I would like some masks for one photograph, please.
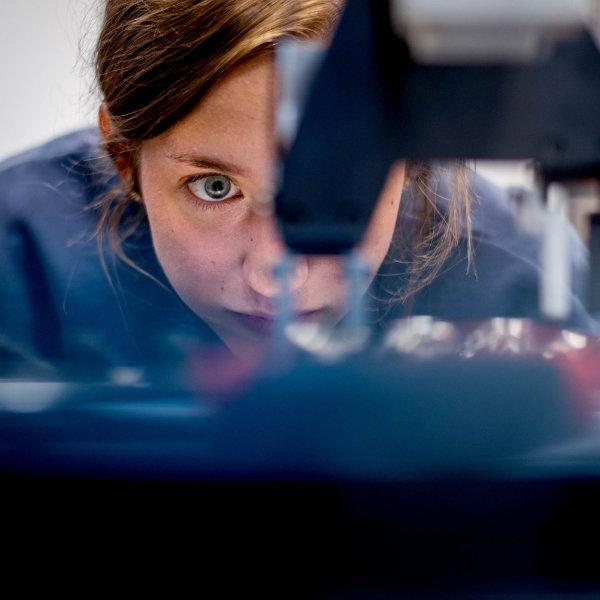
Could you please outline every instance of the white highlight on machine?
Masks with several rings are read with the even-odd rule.
[[[554,183],[549,186],[547,196],[547,208],[543,232],[541,253],[540,304],[541,311],[547,318],[560,320],[568,318],[571,308],[571,282],[569,236],[567,225],[567,208],[570,196],[569,189],[561,184]]]
[[[527,62],[535,61],[543,56],[549,42],[585,27],[589,28],[600,42],[600,0],[502,0],[494,2],[475,0],[393,0],[392,5],[392,22],[398,34],[406,38],[417,61],[426,63]]]
[[[326,51],[326,46],[320,43],[308,41],[299,41],[290,39],[282,42],[278,45],[276,54],[279,95],[276,119],[277,133],[279,142],[282,148],[286,149],[291,146],[296,135],[303,107],[313,78],[321,63]]]

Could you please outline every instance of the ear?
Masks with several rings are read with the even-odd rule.
[[[105,102],[99,106],[98,119],[99,129],[105,144],[121,178],[128,190],[133,182],[133,172],[131,154],[128,150],[125,142],[120,139],[116,126]]]
[[[98,115],[98,123],[101,134],[105,142],[112,137],[114,130],[114,126],[107,106],[105,102],[102,102],[99,108]]]

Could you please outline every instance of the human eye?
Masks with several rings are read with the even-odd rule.
[[[226,175],[216,173],[214,174],[207,174],[190,178],[187,182],[187,187],[194,197],[204,202],[215,203],[221,202],[242,196],[240,188]]]

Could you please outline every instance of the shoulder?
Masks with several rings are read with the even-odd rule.
[[[52,140],[0,162],[0,202],[3,210],[12,212],[20,216],[30,216],[38,212],[45,212],[45,208],[52,209],[53,214],[60,213],[60,207],[79,207],[89,202],[93,197],[115,185],[115,174],[109,160],[103,157],[99,144],[99,134],[95,127],[76,131]]]
[[[78,324],[91,321],[90,308],[95,305],[109,306],[112,292],[103,275],[94,238],[96,218],[92,211],[86,209],[89,203],[111,188],[111,176],[102,175],[97,131],[86,129],[56,139],[10,158],[0,163],[0,307],[0,325],[4,338],[27,354],[51,360],[62,354],[62,348],[69,343],[75,348],[73,335]]]
[[[507,273],[518,272],[528,273],[535,281],[536,291],[539,279],[542,231],[534,232],[524,226],[515,201],[506,189],[495,185],[483,177],[474,174],[472,178],[473,206],[473,236],[476,251],[481,257],[475,262],[485,271],[489,266],[503,266]],[[567,224],[569,240],[569,256],[572,274],[572,289],[574,300],[581,300],[585,293],[588,270],[589,252],[571,223]]]
[[[524,227],[519,217],[518,207],[507,189],[497,186],[487,179],[473,172],[471,179],[471,187],[473,198],[472,212],[473,220],[472,224],[473,238],[478,244],[493,247],[511,257],[516,261],[526,263],[532,267],[539,268],[539,252],[541,235],[533,233]],[[588,264],[588,252],[574,228],[569,223],[568,230],[570,242],[570,256],[573,268],[577,271],[578,275],[582,275]]]
[[[9,267],[23,272],[23,265],[32,263],[34,252],[40,265],[52,280],[66,278],[67,267],[73,262],[76,250],[80,247],[87,255],[94,253],[94,245],[91,241],[96,227],[96,215],[87,207],[115,187],[116,181],[114,170],[103,160],[99,147],[99,135],[97,129],[84,129],[59,137],[40,146],[19,154],[0,163],[0,252],[5,258],[1,275],[5,276]],[[27,262],[18,256],[28,256]]]
[[[27,165],[60,162],[64,159],[72,158],[76,159],[96,153],[99,143],[99,133],[96,127],[92,127],[74,131],[48,141],[38,146],[19,153],[0,162],[0,174],[3,175]]]

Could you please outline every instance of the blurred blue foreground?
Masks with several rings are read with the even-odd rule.
[[[175,387],[20,381],[1,381],[0,447],[4,520],[16,526],[15,549],[33,538],[44,548],[58,538],[69,540],[71,550],[86,547],[85,560],[76,552],[68,555],[73,567],[82,561],[94,571],[93,555],[151,564],[210,565],[203,577],[222,577],[223,585],[261,585],[310,597],[488,597],[530,598],[527,594],[560,591],[562,597],[591,597],[600,587],[600,571],[590,546],[600,535],[600,440],[591,421],[570,400],[561,375],[550,362],[503,360],[404,360],[358,356],[336,365],[324,366],[307,359],[298,360],[281,372],[260,377],[235,398],[217,400]],[[197,545],[193,555],[184,550],[179,535]]]

